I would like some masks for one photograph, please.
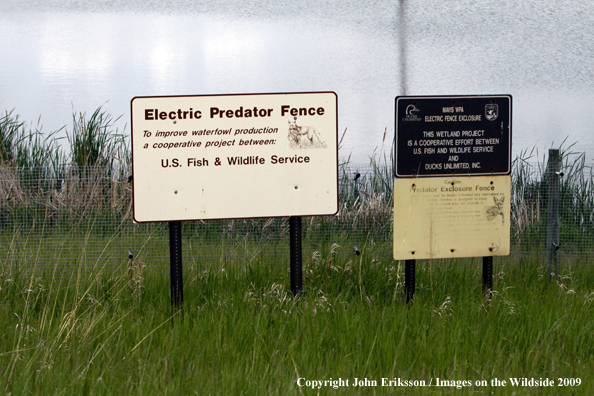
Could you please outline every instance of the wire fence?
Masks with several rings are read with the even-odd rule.
[[[59,277],[103,271],[156,270],[166,272],[169,267],[169,244],[167,223],[137,224],[132,221],[132,186],[127,172],[108,170],[103,166],[82,167],[62,166],[60,172],[49,172],[45,169],[0,167],[0,262],[3,270],[17,270],[25,273],[33,269],[45,271]],[[359,166],[343,162],[339,167],[339,213],[335,216],[303,217],[303,254],[305,267],[331,261],[340,256],[345,260],[355,259],[358,253],[373,255],[375,263],[392,264],[393,183],[392,164],[387,161]],[[289,266],[289,218],[270,218],[183,222],[183,267],[198,271],[205,268],[266,264]],[[562,164],[563,175],[560,185],[560,263],[590,263],[594,260],[594,199],[592,166],[586,164],[584,156],[566,156]],[[516,159],[513,165],[511,207],[511,254],[507,260],[521,260],[526,255],[541,255],[546,260],[548,180],[545,163]]]

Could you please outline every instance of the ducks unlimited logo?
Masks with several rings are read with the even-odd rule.
[[[413,104],[409,104],[406,108],[405,113],[405,117],[401,120],[404,121],[421,121],[421,118],[416,115],[421,111],[415,106],[414,102]]]

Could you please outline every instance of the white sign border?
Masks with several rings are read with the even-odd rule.
[[[335,106],[336,112],[334,121],[336,126],[335,133],[335,139],[336,143],[335,150],[336,163],[335,168],[336,192],[336,201],[334,213],[312,213],[286,214],[270,216],[240,216],[207,218],[192,218],[174,219],[152,220],[137,220],[135,214],[135,203],[133,198],[133,221],[137,223],[159,223],[181,221],[196,221],[219,220],[246,219],[280,218],[287,217],[324,216],[335,216],[339,211],[339,173],[338,140],[338,96],[336,92],[332,91],[305,91],[303,92],[279,92],[257,93],[208,94],[198,95],[189,94],[185,95],[156,95],[136,96],[132,97],[130,102],[131,122],[131,148],[132,180],[133,196],[134,198],[134,148],[134,128],[133,103],[135,99],[148,99],[185,98],[208,97],[244,97],[259,96],[282,95],[300,95],[323,94],[333,94],[335,98]]]

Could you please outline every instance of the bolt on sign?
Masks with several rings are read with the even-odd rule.
[[[394,190],[394,259],[413,259],[494,256],[508,255],[510,248],[511,150],[511,109],[512,101],[510,95],[483,96],[397,97],[396,104]]]
[[[337,94],[333,92],[172,96],[133,97],[131,101],[134,220],[139,222],[175,221],[238,218],[332,215],[338,212]]]

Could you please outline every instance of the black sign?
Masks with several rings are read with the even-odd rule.
[[[454,175],[462,176],[495,175],[509,175],[511,171],[511,127],[512,99],[510,95],[497,95],[493,96],[466,96],[416,97],[402,96],[396,98],[395,145],[395,177],[441,176]]]

